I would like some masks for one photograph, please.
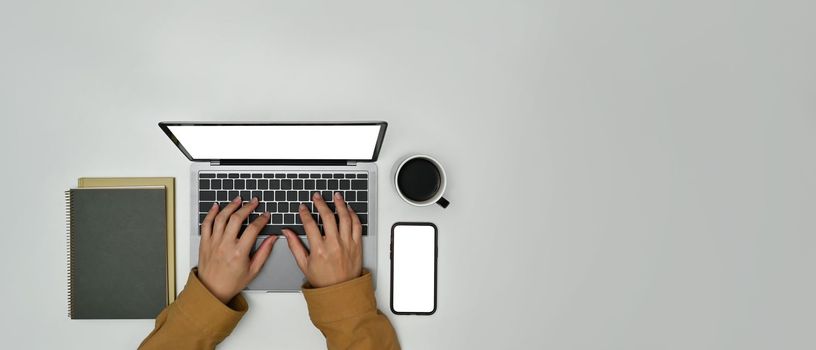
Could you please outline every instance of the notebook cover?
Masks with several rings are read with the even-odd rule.
[[[166,189],[167,234],[167,284],[168,288],[167,293],[167,303],[169,304],[175,301],[176,295],[176,277],[175,254],[175,210],[174,206],[175,202],[174,186],[175,180],[173,177],[105,177],[99,178],[83,177],[78,179],[78,186],[82,188],[91,187],[121,187],[144,186],[164,186]]]
[[[167,305],[166,290],[166,226],[165,189],[161,187],[106,188],[73,188],[68,193],[69,210],[69,316],[74,319],[153,319]]]

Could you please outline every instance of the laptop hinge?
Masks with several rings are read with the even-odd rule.
[[[324,165],[322,166],[331,165],[345,165],[347,164],[345,160],[268,160],[246,159],[244,160],[232,159],[230,160],[223,160],[211,161],[211,165],[231,166],[246,165],[292,165],[303,166]]]
[[[346,165],[353,166],[355,166],[357,163],[357,161],[347,161]]]

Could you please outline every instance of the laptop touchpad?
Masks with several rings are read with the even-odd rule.
[[[273,246],[272,253],[257,277],[246,288],[252,290],[296,291],[300,291],[303,284],[306,280],[299,268],[288,246],[288,242],[284,236],[280,236]],[[263,240],[258,238],[253,249],[253,253],[260,245]],[[304,244],[308,247],[305,240],[302,240]]]

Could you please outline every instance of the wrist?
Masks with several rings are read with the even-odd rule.
[[[233,293],[219,289],[215,284],[211,283],[210,278],[208,278],[206,274],[202,274],[195,271],[198,278],[201,283],[209,293],[224,304],[228,304],[230,300],[234,298],[237,293]]]

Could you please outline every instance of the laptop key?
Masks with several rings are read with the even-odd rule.
[[[368,174],[366,173],[358,173],[356,177],[359,179],[368,178]]]
[[[219,202],[222,201],[228,201],[228,192],[226,191],[217,191],[217,199]]]
[[[322,191],[322,196],[324,200],[324,201],[328,202],[332,201],[332,192],[330,191]]]
[[[314,190],[315,188],[315,180],[304,180],[304,189],[307,190]]]
[[[213,189],[217,190],[223,188],[221,187],[222,181],[223,180],[217,179],[213,180],[211,180],[210,184],[210,188]]]
[[[298,200],[301,202],[305,202],[309,201],[309,191],[299,191],[298,194]]]
[[[368,225],[362,225],[362,235],[364,236],[368,235]]]
[[[266,205],[266,210],[271,213],[277,211],[277,207],[276,202],[267,202]]]
[[[210,189],[210,181],[208,180],[199,180],[199,189],[203,189],[205,190]]]
[[[264,175],[263,173],[263,178],[274,178],[274,174],[270,173],[265,173]]]
[[[350,207],[356,212],[354,213],[366,213],[367,211],[367,203],[355,202],[351,202],[353,203],[349,203]]]
[[[272,216],[271,220],[273,224],[282,224],[283,222],[283,214],[272,214]]]
[[[290,201],[296,201],[298,200],[297,195],[297,191],[287,191],[287,200]]]
[[[357,214],[358,217],[362,225],[363,224],[367,224],[368,222],[367,218],[367,214]]]
[[[257,180],[257,188],[261,190],[265,190],[268,189],[269,184],[268,180],[264,179],[259,179],[261,180]]]
[[[199,224],[202,224],[207,215],[207,213],[199,213]]]
[[[228,191],[228,196],[227,200],[231,200],[239,196],[240,195],[240,191]]]
[[[199,200],[202,201],[215,201],[215,192],[213,191],[199,191]]]
[[[299,204],[301,203],[291,202],[289,204],[289,211],[292,213],[298,213],[299,211]]]
[[[230,178],[239,178],[239,174],[235,173],[229,173],[228,176]]]
[[[319,190],[323,190],[327,189],[327,184],[326,180],[316,180],[316,187],[315,189]]]
[[[248,179],[250,180],[246,180],[246,188],[252,190],[257,189],[257,184],[256,180],[252,179]]]
[[[199,178],[206,178],[208,179],[215,178],[215,174],[213,173],[199,173]]]
[[[350,180],[340,180],[339,183],[339,189],[343,190],[347,190],[350,189]]]
[[[234,184],[233,180],[229,179],[225,179],[227,180],[223,180],[222,184],[222,188],[228,190],[230,190],[234,188]]]
[[[263,200],[269,202],[274,201],[274,191],[263,191]]]
[[[294,224],[294,214],[284,214],[284,224]]]
[[[250,200],[251,200],[251,192],[249,191],[244,190],[239,192],[242,201],[246,202]]]
[[[250,174],[246,173],[241,173],[240,176],[240,178],[250,178]]]
[[[290,179],[295,178],[297,178],[297,174],[289,173],[290,174],[286,174],[286,177]]]
[[[367,191],[357,191],[357,201],[361,201],[363,202],[368,200],[368,198]]]
[[[199,202],[199,212],[202,213],[207,213],[212,206],[213,206],[214,202]]]
[[[296,224],[283,225],[277,224],[279,225],[269,225],[265,226],[269,229],[266,229],[262,232],[269,232],[269,235],[278,235],[282,234],[283,229],[286,228],[294,231],[297,235],[301,236],[305,236],[305,231],[302,225]]]
[[[216,177],[220,179],[223,178],[227,178],[228,176],[228,174],[224,173],[219,173],[215,175],[217,176]]]
[[[305,173],[299,173],[298,176],[298,178],[309,178],[309,174]]]
[[[270,186],[269,189],[276,190],[280,189],[280,180],[276,179],[272,180],[270,180],[269,185]]]
[[[275,191],[275,201],[281,202],[286,200],[286,192],[284,191]]]
[[[298,179],[292,181],[292,189],[299,190],[303,189],[303,180]]]
[[[325,174],[325,173],[320,176],[324,179],[328,179],[332,178],[332,174]]]
[[[235,179],[233,185],[234,189],[241,190],[245,189],[245,180],[243,179]]]
[[[285,179],[281,180],[281,189],[286,190],[288,190],[292,188],[292,181],[289,179]]]
[[[356,192],[354,191],[345,191],[344,196],[345,197],[343,197],[345,201],[356,201]]]
[[[367,188],[367,180],[352,180],[351,183],[351,188],[357,190],[366,190]]]
[[[334,180],[334,179],[332,180],[328,180],[327,182],[327,186],[329,190],[337,190],[338,188],[338,180]]]
[[[250,177],[255,178],[262,178],[262,174],[258,173],[254,173],[250,175],[252,176]]]
[[[339,179],[344,178],[344,174],[336,173],[332,175],[334,179]]]
[[[286,176],[286,175],[281,173],[277,173],[276,175],[275,173],[275,178],[282,179],[280,178],[285,178]]]
[[[258,198],[259,202],[262,198],[262,191],[251,191],[251,197],[249,198],[253,197]]]
[[[320,174],[312,173],[311,175],[310,173],[310,178],[315,179],[320,178]]]

